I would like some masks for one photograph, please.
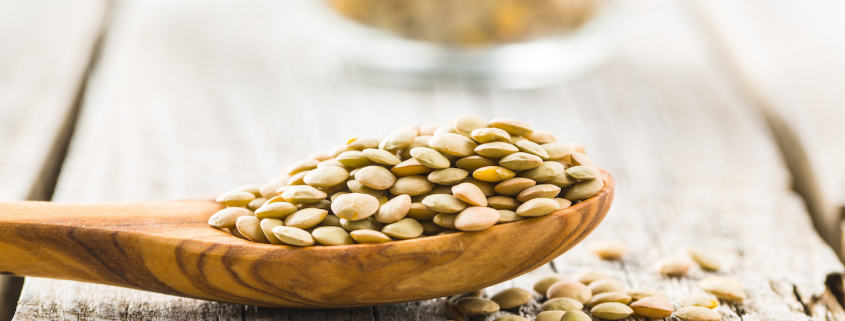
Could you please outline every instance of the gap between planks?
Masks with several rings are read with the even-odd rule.
[[[845,114],[840,106],[842,95],[836,84],[842,83],[845,67],[840,58],[845,49],[845,24],[829,19],[829,12],[837,12],[841,4],[812,0],[799,4],[794,4],[787,1],[754,1],[737,2],[714,0],[692,2],[709,37],[731,71],[755,102],[756,106],[767,121],[793,177],[794,190],[804,198],[816,228],[838,255],[843,260],[842,220],[845,209],[845,175],[840,166],[845,153],[838,145],[842,135],[841,122],[845,120]],[[813,21],[807,21],[806,17],[814,17]]]
[[[690,2],[695,15],[714,51],[718,53],[722,63],[749,98],[751,107],[756,108],[763,117],[792,178],[792,188],[803,200],[812,220],[815,229],[842,261],[843,257],[843,224],[842,220],[845,208],[831,203],[818,172],[805,146],[806,142],[801,137],[781,112],[787,106],[778,106],[780,102],[777,98],[772,96],[774,88],[768,87],[760,77],[765,77],[752,64],[751,58],[761,58],[756,50],[775,49],[762,47],[752,51],[749,45],[740,43],[742,36],[753,32],[751,22],[739,18],[738,14],[759,24],[764,21],[755,21],[760,17],[746,17],[750,13],[739,10],[740,6],[720,0],[710,1],[695,0]],[[799,301],[804,305],[807,315],[821,318],[816,305],[827,307],[837,320],[845,320],[843,282],[842,273],[833,273],[828,276],[826,284],[827,291],[819,298],[804,298],[797,286],[794,292]],[[762,5],[759,3],[749,2],[745,5]],[[751,43],[758,46],[762,43]],[[833,175],[839,173],[827,173]],[[821,50],[826,48],[815,48]]]
[[[59,128],[40,169],[27,194],[26,200],[37,201],[50,201],[53,197],[59,176],[70,145],[79,115],[83,99],[83,94],[87,86],[87,81],[101,51],[112,2],[104,0],[103,16],[93,43],[89,50],[90,54],[88,58],[84,63],[84,67],[75,84],[73,97],[69,104],[65,117],[62,121]],[[25,277],[2,275],[0,279],[0,320],[11,320],[14,316],[25,280]]]

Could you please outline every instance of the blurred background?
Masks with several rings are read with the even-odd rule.
[[[398,127],[415,124],[445,124],[461,114],[521,119],[564,140],[582,142],[595,162],[617,177],[620,192],[613,209],[595,235],[622,238],[631,246],[634,258],[619,269],[636,276],[654,256],[647,248],[666,254],[677,252],[672,245],[694,239],[725,250],[732,261],[760,256],[755,263],[736,263],[734,269],[763,284],[753,273],[782,265],[782,272],[800,280],[842,269],[838,261],[826,259],[841,257],[843,207],[845,196],[845,30],[845,3],[827,0],[625,0],[456,0],[196,1],[122,0],[26,1],[0,0],[0,200],[50,200],[66,202],[131,201],[207,197],[241,184],[259,184],[274,177],[285,165],[358,136],[382,137]],[[10,319],[18,306],[18,320],[76,317],[110,319],[132,315],[160,319],[279,314],[283,312],[212,303],[65,281],[29,279],[21,297],[22,278],[4,278],[2,319]],[[551,270],[603,265],[577,247]],[[384,319],[412,312],[421,320],[438,312],[419,305],[379,308]],[[795,261],[820,263],[810,267],[797,267],[766,256],[770,247],[785,248]],[[355,309],[322,313],[324,319],[361,312]]]

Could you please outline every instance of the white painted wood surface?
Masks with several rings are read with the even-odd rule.
[[[544,270],[507,282],[525,288],[554,268],[566,275],[597,268],[630,285],[660,288],[675,299],[695,289],[696,279],[707,274],[695,268],[687,278],[662,278],[650,269],[656,258],[682,254],[684,244],[711,246],[722,255],[728,268],[719,274],[735,277],[747,288],[751,298],[742,305],[727,305],[719,309],[728,319],[771,320],[817,319],[840,310],[822,298],[826,274],[842,272],[843,267],[814,231],[799,198],[789,190],[789,176],[765,123],[706,39],[686,4],[670,1],[628,13],[619,22],[621,43],[616,59],[588,77],[552,88],[521,92],[440,87],[415,90],[378,87],[353,82],[345,77],[337,48],[351,39],[338,39],[331,27],[309,17],[309,7],[301,1],[217,2],[183,1],[131,1],[119,3],[101,60],[88,88],[80,122],[57,189],[58,201],[86,202],[205,197],[239,184],[260,182],[274,176],[283,167],[320,147],[327,149],[353,136],[386,134],[395,127],[414,123],[445,122],[460,114],[517,117],[556,134],[564,141],[582,141],[596,162],[618,178],[618,196],[611,213],[585,244],[604,238],[618,238],[629,244],[632,254],[621,262],[601,262],[579,245]],[[337,310],[284,310],[208,302],[77,282],[34,279],[25,288],[16,319],[168,319],[427,320],[444,320],[442,299],[379,307]]]
[[[845,4],[837,1],[813,0],[796,2],[779,0],[771,1],[752,0],[744,1],[695,1],[697,8],[718,49],[722,51],[736,76],[754,97],[762,112],[768,119],[794,175],[795,188],[804,196],[815,219],[815,226],[841,255],[842,230],[841,221],[845,212],[845,161],[845,93],[842,89],[845,78],[845,21],[841,17]]]
[[[76,102],[104,16],[105,2],[98,0],[62,1],[40,1],[0,1],[0,152],[0,200],[18,200],[31,198],[42,192],[37,190],[41,172],[54,149],[54,145]]]
[[[84,77],[103,21],[104,1],[95,0],[69,1],[0,1],[0,200],[48,199],[53,186],[56,166],[66,139],[64,135],[72,122],[71,118]],[[23,278],[0,276],[0,320],[11,319],[20,292]]]

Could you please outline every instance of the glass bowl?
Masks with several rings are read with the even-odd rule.
[[[476,86],[492,86],[519,89],[527,89],[547,86],[579,76],[599,66],[609,58],[611,50],[610,22],[613,14],[608,6],[601,0],[396,0],[326,0],[326,8],[345,18],[345,27],[366,35],[351,49],[350,58],[352,75],[361,80],[383,84],[416,87],[447,83],[461,83]]]

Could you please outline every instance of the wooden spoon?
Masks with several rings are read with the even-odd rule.
[[[605,186],[599,194],[578,204],[545,216],[496,226],[481,232],[465,232],[378,244],[362,244],[339,246],[296,247],[255,243],[240,239],[209,226],[206,220],[222,206],[209,200],[165,201],[132,203],[70,204],[43,202],[0,202],[0,273],[63,279],[120,286],[187,297],[271,307],[351,307],[415,301],[467,292],[505,281],[544,265],[581,241],[600,223],[611,205],[614,193],[614,179],[605,174]]]

